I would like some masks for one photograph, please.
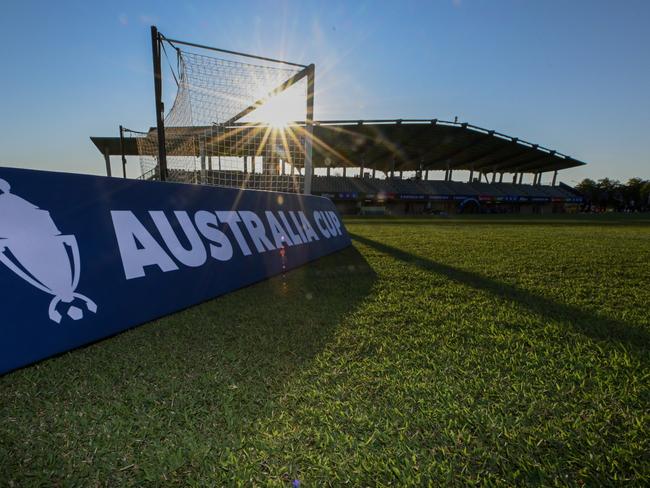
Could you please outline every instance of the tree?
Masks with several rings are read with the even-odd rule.
[[[629,179],[625,187],[625,195],[626,203],[631,207],[638,207],[643,204],[642,200],[641,191],[643,187],[646,182],[640,178],[636,177]]]
[[[595,200],[597,192],[597,187],[596,182],[588,178],[586,178],[576,185],[575,189],[579,191],[587,201],[591,202],[591,201]]]
[[[650,181],[645,181],[640,189],[640,206],[646,210],[650,209]]]
[[[608,178],[598,179],[597,186],[597,201],[601,210],[604,211],[608,208],[614,207],[615,209],[620,210],[624,205],[624,200],[622,192],[622,186],[618,180],[613,180]]]
[[[650,181],[635,177],[629,179],[626,184],[622,184],[617,180],[607,178],[599,179],[596,183],[594,180],[586,178],[576,185],[575,189],[581,193],[587,203],[589,208],[596,208],[602,211],[609,209],[622,210],[650,210]]]

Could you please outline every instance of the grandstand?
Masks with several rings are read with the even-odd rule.
[[[405,214],[486,212],[495,213],[555,213],[571,211],[582,201],[580,195],[568,186],[558,182],[558,171],[586,164],[561,153],[494,131],[481,128],[469,123],[434,120],[315,121],[313,132],[313,155],[314,175],[311,192],[332,199],[344,214],[374,213],[401,215]],[[221,144],[222,152],[205,163],[203,168],[170,170],[170,180],[201,184],[219,182],[225,186],[253,189],[266,189],[270,178],[274,179],[273,187],[285,191],[300,191],[305,168],[299,166],[285,166],[280,158],[274,166],[263,163],[267,148],[258,146],[247,151],[233,144]],[[155,138],[156,128],[127,138],[91,137],[92,142],[103,155],[110,171],[110,156],[141,156],[142,144],[138,144],[138,138]],[[239,124],[229,129],[237,134],[275,130],[260,124]],[[194,144],[189,151],[185,144],[172,150],[177,157],[201,158]],[[219,156],[238,158],[241,162],[237,169],[219,169]],[[147,179],[156,178],[155,168],[140,177]],[[206,128],[198,127],[184,129],[196,132],[198,138]],[[460,173],[465,181],[453,178]]]

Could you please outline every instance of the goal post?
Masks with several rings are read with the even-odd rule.
[[[151,26],[156,116],[156,129],[137,141],[142,173],[164,180],[243,188],[310,193],[313,174],[312,162],[315,67],[256,55],[221,49],[166,37]],[[163,56],[167,62],[177,86],[177,92],[171,109],[165,114],[163,99],[163,83],[162,68]],[[176,55],[176,70],[172,65],[166,47]]]
[[[158,147],[158,155],[159,177],[161,181],[167,180],[167,165],[164,120],[164,105],[162,99],[162,79],[161,56],[162,42],[156,26],[151,25],[152,54],[154,83],[155,103],[157,131]]]
[[[314,173],[312,160],[313,144],[314,101],[315,75],[315,64],[310,64],[307,69],[308,70],[307,77],[306,124],[306,128],[307,134],[305,140],[305,169],[304,194],[311,194],[311,188],[313,175]]]

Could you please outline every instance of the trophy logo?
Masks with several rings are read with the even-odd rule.
[[[49,318],[59,324],[63,317],[57,309],[61,302],[68,305],[66,315],[75,321],[83,318],[85,312],[78,305],[83,306],[92,313],[96,313],[98,307],[92,300],[76,291],[80,276],[80,258],[78,245],[74,235],[62,235],[48,212],[12,193],[10,183],[0,178],[0,262],[21,278],[38,289],[53,296],[48,309]]]

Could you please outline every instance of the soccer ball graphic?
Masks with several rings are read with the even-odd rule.
[[[61,302],[68,305],[66,313],[70,319],[79,320],[83,318],[84,311],[78,304],[90,312],[96,313],[97,305],[87,297],[76,292],[80,276],[80,259],[78,245],[74,235],[62,235],[48,212],[12,193],[10,183],[0,178],[0,262],[25,281],[40,290],[54,296],[50,303],[48,313],[51,320],[59,324],[63,317],[57,308]]]

